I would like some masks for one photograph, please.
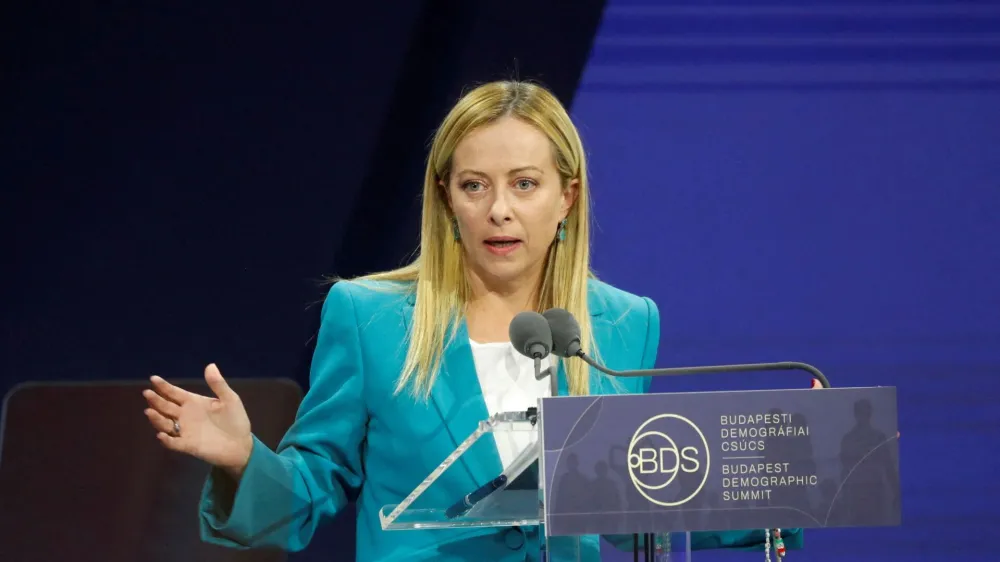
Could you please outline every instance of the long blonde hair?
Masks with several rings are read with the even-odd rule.
[[[551,92],[536,84],[519,81],[498,81],[479,86],[465,94],[450,111],[435,134],[427,162],[423,189],[422,222],[419,254],[410,264],[395,270],[363,276],[356,280],[404,282],[415,289],[415,301],[407,354],[396,389],[397,393],[409,386],[413,396],[424,399],[429,395],[439,370],[444,349],[454,336],[471,291],[464,271],[462,246],[452,235],[452,215],[442,184],[447,186],[456,145],[472,131],[508,115],[538,127],[551,141],[558,171],[565,187],[573,180],[578,180],[578,196],[567,217],[565,240],[551,245],[538,300],[539,312],[552,307],[561,307],[572,313],[579,321],[584,351],[595,354],[587,297],[588,280],[592,275],[589,265],[589,192],[585,154],[579,134],[563,106]],[[583,361],[564,362],[571,395],[589,394],[589,369]]]

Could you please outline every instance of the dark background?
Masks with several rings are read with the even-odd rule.
[[[151,373],[194,379],[211,360],[231,379],[289,377],[305,387],[325,275],[349,276],[401,265],[417,246],[418,200],[427,145],[436,125],[467,86],[496,78],[527,77],[549,85],[572,110],[592,157],[596,224],[593,260],[600,276],[627,290],[655,298],[664,317],[659,365],[794,359],[818,364],[836,385],[899,386],[904,526],[897,529],[809,531],[806,542],[809,560],[851,557],[895,559],[950,555],[989,560],[997,520],[996,442],[1000,328],[996,286],[1000,167],[1000,2],[779,0],[746,2],[621,0],[572,2],[398,0],[391,3],[155,3],[5,5],[1,18],[3,115],[0,151],[0,218],[7,250],[0,394],[22,381],[141,381]],[[350,512],[320,533],[299,560],[353,559],[353,526]],[[659,391],[807,385],[793,377],[744,377],[657,381]],[[37,412],[36,426],[5,429],[33,433],[44,443],[47,429],[101,414],[83,405]],[[52,486],[88,481],[52,468]],[[35,527],[42,542],[57,515]],[[707,560],[751,555],[708,553]],[[137,398],[134,421],[146,424]]]
[[[227,378],[290,377],[306,388],[325,275],[351,276],[402,265],[417,247],[420,193],[427,147],[438,123],[467,87],[493,79],[530,78],[548,86],[570,106],[601,15],[602,1],[583,0],[566,11],[558,1],[497,0],[485,1],[394,0],[387,2],[195,2],[44,5],[24,2],[6,8],[2,21],[5,97],[0,216],[7,250],[0,396],[21,381],[141,380],[154,372],[168,378],[197,378],[207,362],[217,362]],[[354,526],[350,509],[335,524],[326,526],[300,560],[353,560]],[[45,418],[103,416],[82,406],[79,412],[38,412],[40,428],[6,428],[45,435],[47,427],[65,427]],[[87,526],[85,521],[54,515],[34,528],[39,546],[52,538],[51,525]],[[66,487],[67,499],[79,493],[51,467],[50,485]],[[137,390],[133,423],[146,424]],[[122,491],[110,488],[108,502],[120,502]],[[141,532],[134,520],[120,535]],[[115,444],[105,439],[94,446],[109,451]],[[86,486],[87,475],[71,480]]]
[[[351,276],[401,265],[418,246],[419,198],[427,144],[447,109],[471,83],[521,76],[545,82],[570,104],[600,16],[601,2],[582,2],[564,14],[554,2],[398,2],[388,9],[381,3],[359,3],[350,9],[320,1],[293,8],[277,2],[137,4],[102,8],[65,5],[55,10],[24,7],[4,20],[8,62],[3,217],[13,267],[3,281],[7,296],[3,387],[24,379],[133,378],[155,372],[166,376],[199,375],[205,362],[214,361],[230,376],[292,376],[304,384],[324,275]]]

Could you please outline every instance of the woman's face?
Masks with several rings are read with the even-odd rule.
[[[547,137],[533,126],[514,118],[508,117],[469,133],[457,146],[453,158],[449,184],[444,187],[457,222],[469,272],[486,285],[508,286],[523,280],[530,282],[540,277],[550,246],[556,238],[559,222],[565,218],[576,197],[579,182],[575,180],[564,189],[556,167],[552,147]]]

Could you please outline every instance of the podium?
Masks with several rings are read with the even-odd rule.
[[[731,548],[733,560],[757,559],[761,554],[778,559],[779,537],[800,533],[807,528],[897,526],[901,523],[896,396],[895,387],[742,391],[542,398],[536,409],[492,415],[398,504],[385,505],[379,515],[383,530],[538,527],[536,559],[554,561],[600,560],[595,534],[626,550],[637,548],[644,559],[678,561],[695,559],[700,548]],[[441,493],[427,493],[442,481],[455,481],[451,471],[466,471],[470,448],[481,439],[513,439],[529,445],[494,478],[481,480],[453,501],[441,503]],[[657,549],[670,547],[671,539],[682,547],[672,549],[669,558]]]

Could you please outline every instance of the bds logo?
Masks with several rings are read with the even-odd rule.
[[[710,457],[707,441],[702,431],[691,420],[676,414],[662,414],[653,417],[641,424],[632,437],[628,450],[628,467],[631,480],[640,494],[653,503],[665,507],[679,506],[693,499],[704,487],[709,473]]]

